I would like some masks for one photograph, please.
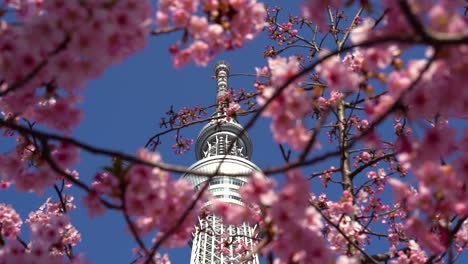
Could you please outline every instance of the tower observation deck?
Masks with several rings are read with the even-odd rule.
[[[197,139],[195,151],[197,161],[188,170],[197,171],[197,175],[187,173],[182,176],[194,185],[195,190],[200,189],[207,183],[207,189],[214,198],[232,205],[248,206],[242,202],[238,189],[247,182],[248,176],[225,176],[235,174],[246,175],[254,171],[261,171],[258,167],[250,161],[252,150],[252,142],[235,118],[226,119],[224,110],[229,103],[226,96],[228,92],[227,87],[227,81],[230,68],[226,62],[221,61],[216,64],[215,69],[217,84],[217,97],[218,107],[211,121],[203,127]],[[240,263],[251,264],[259,264],[258,256],[254,255],[247,260],[243,259],[245,252],[239,252],[239,246],[253,247],[256,227],[245,223],[237,226],[223,224],[221,217],[212,214],[205,216],[200,216],[191,243],[192,248],[190,264],[236,264]],[[200,172],[207,175],[199,175]],[[204,206],[210,206],[209,202]],[[229,243],[223,243],[227,239]]]

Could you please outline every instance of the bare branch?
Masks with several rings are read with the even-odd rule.
[[[364,9],[361,6],[357,12],[353,19],[351,23],[352,23],[349,27],[342,39],[336,44],[338,45],[337,49],[340,50],[346,42],[349,37],[350,33],[355,27],[355,22],[359,17],[362,13]]]
[[[175,27],[168,27],[170,28],[157,29],[153,29],[155,30],[151,31],[151,34],[155,36],[165,34],[169,34],[174,32],[183,30],[183,28]]]
[[[353,178],[358,174],[370,166],[371,166],[377,163],[382,160],[394,157],[395,155],[394,153],[390,153],[378,157],[364,164],[357,168],[353,171],[349,173],[349,177],[352,178]]]

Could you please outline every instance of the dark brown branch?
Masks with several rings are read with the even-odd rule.
[[[63,198],[62,192],[57,185],[58,184],[54,184],[54,190],[56,191],[57,195],[59,198],[59,199],[61,206],[62,209],[65,214],[67,213],[67,209],[65,200]]]
[[[350,172],[349,177],[353,178],[358,174],[370,166],[371,166],[379,162],[380,161],[385,159],[394,157],[396,155],[393,153],[389,153],[391,154],[386,154],[376,158],[371,161],[368,162],[355,169],[354,171]]]
[[[332,170],[326,170],[322,171],[313,173],[310,175],[309,174],[308,180],[309,180],[318,176],[320,176],[326,174],[326,172],[325,171],[329,172],[330,173],[334,173],[341,170],[341,168],[336,168]]]
[[[144,147],[147,148],[153,141],[161,136],[162,136],[171,132],[179,130],[193,125],[207,122],[215,120],[220,120],[226,117],[226,115],[221,115],[219,116],[215,116],[198,120],[192,121],[189,122],[181,125],[172,127],[156,134],[150,137],[147,141]],[[249,110],[238,113],[239,116],[246,115],[250,113],[252,113],[256,111],[256,109],[251,109],[253,110]],[[205,108],[208,109],[215,106],[212,106]]]
[[[415,14],[411,11],[411,7],[409,5],[406,0],[398,0],[401,9],[407,20],[410,24],[413,30],[426,41],[430,41],[430,39],[431,39],[429,35],[426,31],[424,27],[421,23],[417,18]]]
[[[44,132],[28,128],[14,123],[9,121],[1,120],[0,118],[0,126],[8,127],[13,130],[39,138],[39,139],[54,140],[70,144],[78,147],[88,152],[95,154],[103,155],[111,157],[119,157],[123,160],[130,162],[159,168],[163,170],[168,171],[180,173],[185,173],[190,172],[196,175],[204,175],[203,173],[194,171],[189,171],[186,167],[166,164],[161,162],[159,163],[154,163],[143,160],[131,155],[121,152],[107,149],[103,148],[99,148],[94,146],[77,140],[73,138],[62,136],[58,134]],[[76,184],[80,187],[88,191],[89,191],[89,188],[81,183],[81,184],[75,179],[70,176],[70,180],[68,177],[66,178]]]
[[[286,163],[289,162],[290,157],[291,153],[291,150],[287,150],[287,152],[282,144],[278,144],[279,147],[282,155],[283,159]]]
[[[406,0],[399,0],[399,4],[401,9],[407,20],[411,26],[416,32],[419,37],[423,43],[426,43],[434,46],[456,44],[454,43],[462,44],[466,44],[468,40],[468,36],[466,35],[453,36],[452,34],[443,33],[439,32],[434,32],[430,30],[425,28],[423,24],[418,20],[416,15],[412,11],[409,5]]]
[[[16,240],[25,248],[23,249],[28,249],[28,245],[23,239],[18,236],[16,236]]]
[[[153,29],[155,30],[151,31],[151,34],[155,36],[159,35],[172,33],[178,31],[183,30],[183,28],[175,27],[168,27],[170,28],[157,29]]]

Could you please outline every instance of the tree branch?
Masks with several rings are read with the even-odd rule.
[[[353,178],[358,174],[370,166],[371,166],[379,162],[380,161],[385,159],[394,157],[395,155],[394,153],[390,153],[378,157],[364,164],[357,168],[353,171],[349,173],[349,177]]]

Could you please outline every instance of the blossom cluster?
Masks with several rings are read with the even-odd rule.
[[[160,230],[154,238],[155,242],[166,232],[172,229],[174,226],[184,214],[187,207],[196,197],[192,185],[183,179],[173,180],[168,172],[161,169],[140,164],[132,164],[125,169],[107,172],[101,173],[97,175],[96,180],[93,184],[92,190],[84,200],[84,204],[89,210],[90,215],[101,215],[104,211],[103,204],[98,200],[101,195],[106,195],[116,200],[122,199],[124,204],[124,213],[135,219],[135,226],[140,236],[156,230]],[[203,194],[201,198],[197,201],[195,206],[191,209],[177,228],[163,245],[167,247],[179,247],[184,245],[189,240],[198,216],[198,212],[206,199]],[[154,163],[162,162],[159,154],[142,149],[138,152],[137,156],[143,160]]]
[[[0,111],[39,122],[51,128],[67,132],[82,119],[82,112],[76,106],[80,99],[76,92],[83,87],[86,80],[99,77],[108,66],[118,63],[127,57],[145,46],[146,37],[149,33],[151,6],[149,1],[128,0],[112,1],[46,0],[42,1],[7,1],[8,6],[13,10],[17,21],[2,20],[0,27],[0,70],[2,82],[0,89],[4,96],[0,100]]]
[[[237,115],[237,113],[241,110],[241,106],[237,103],[233,102],[231,102],[225,111],[226,115],[226,121],[228,121],[228,122],[233,118],[235,119]]]
[[[0,260],[5,263],[87,263],[82,256],[74,256],[70,249],[76,245],[81,239],[81,235],[70,222],[69,216],[64,213],[64,206],[67,210],[74,209],[73,197],[66,195],[64,205],[60,202],[56,203],[51,202],[50,198],[35,212],[31,213],[25,222],[29,225],[31,242],[26,245],[21,243],[16,238],[19,234],[19,227],[22,222],[17,213],[11,207],[1,204],[0,209],[2,217],[0,223],[2,231],[1,233],[7,239],[7,243],[0,248]]]
[[[205,66],[214,56],[221,51],[242,47],[245,41],[250,40],[262,30],[265,25],[266,10],[263,4],[259,3],[255,0],[205,0],[201,1],[201,9],[205,15],[201,16],[197,15],[200,3],[199,0],[190,1],[180,0],[162,0],[158,2],[158,10],[156,14],[156,24],[160,30],[168,29],[172,27],[185,30],[184,38],[171,46],[170,51],[173,56],[174,67],[180,67],[192,61],[199,65]],[[192,40],[187,44],[189,36]]]
[[[296,150],[302,150],[307,143],[312,137],[312,133],[304,127],[302,120],[304,116],[312,111],[311,99],[303,89],[299,87],[300,80],[293,82],[282,90],[280,90],[284,84],[300,72],[300,63],[297,57],[292,56],[288,58],[278,57],[276,58],[268,58],[268,68],[257,69],[257,78],[268,76],[270,81],[265,85],[257,85],[256,87],[259,93],[257,100],[258,104],[262,107],[268,103],[266,109],[262,112],[263,116],[272,118],[271,129],[275,141],[279,143],[286,143]]]
[[[183,136],[179,134],[176,134],[175,137],[176,143],[171,146],[171,147],[174,151],[175,154],[183,154],[191,149],[190,148],[190,147],[193,143],[193,139],[189,138],[185,139],[181,137]]]
[[[463,78],[467,63],[466,56],[468,51],[465,45],[457,45],[440,48],[427,47],[427,58],[416,60],[409,60],[406,66],[401,59],[396,59],[408,46],[391,43],[355,49],[342,60],[337,56],[333,56],[317,66],[316,70],[330,89],[344,89],[348,91],[355,91],[359,88],[359,84],[370,76],[375,76],[386,83],[389,93],[381,97],[375,104],[368,107],[368,114],[375,119],[388,111],[393,104],[403,96],[403,100],[408,109],[407,113],[412,118],[425,118],[439,114],[455,117],[466,116],[466,93],[458,94],[463,88]],[[457,8],[463,6],[462,1],[426,1],[422,3],[409,2],[409,7],[419,21],[425,22],[426,31],[447,36],[466,35],[468,31],[465,20]],[[406,18],[404,12],[397,1],[382,1],[382,8],[388,11],[381,22],[377,27],[372,19],[357,19],[355,25],[349,28],[351,42],[357,44],[388,36],[414,35],[415,31]],[[326,8],[340,9],[343,1],[318,1],[312,0],[304,3],[303,10],[311,20],[324,28]],[[387,68],[390,64],[396,68],[386,75],[378,74],[375,70]],[[415,86],[411,85],[419,76],[424,69],[425,73]],[[429,59],[435,55],[435,60]]]
[[[321,216],[313,207],[309,206],[309,200],[308,183],[299,170],[288,171],[286,176],[287,180],[278,192],[274,190],[275,184],[273,180],[265,178],[264,174],[257,172],[253,173],[247,184],[240,188],[241,197],[246,203],[259,205],[263,209],[262,218],[265,233],[272,239],[272,243],[268,250],[274,251],[277,258],[275,263],[306,263],[313,260],[317,263],[330,263],[332,256],[330,250],[326,247],[325,243],[309,243],[312,241],[324,241],[320,231],[323,225]]]
[[[345,91],[355,91],[359,89],[360,80],[360,76],[355,72],[354,65],[346,63],[346,59],[342,59],[337,55],[331,57],[327,59],[322,63],[317,66],[316,69],[322,79],[324,79],[328,88],[332,90]]]
[[[9,184],[14,184],[17,191],[34,192],[39,195],[43,194],[46,188],[53,186],[58,179],[63,179],[62,175],[60,175],[51,168],[43,158],[44,151],[49,151],[52,161],[61,169],[77,179],[78,173],[75,171],[71,172],[67,169],[75,165],[79,162],[79,149],[72,145],[64,143],[54,144],[49,144],[46,150],[37,148],[32,142],[20,136],[16,139],[18,144],[16,150],[0,156],[0,180]]]
[[[327,28],[328,26],[326,22],[325,14],[328,7],[333,7],[331,8],[338,9],[342,4],[342,0],[331,0],[327,1],[317,0],[305,0],[301,7],[301,10],[303,17],[308,18],[319,26],[319,28],[323,30]]]
[[[22,224],[22,221],[20,217],[16,212],[10,205],[6,205],[2,203],[0,205],[0,235],[8,239],[15,239],[15,238],[20,232],[20,228]]]
[[[367,71],[372,71],[377,68],[384,69],[391,63],[396,68],[389,73],[386,81],[389,94],[382,97],[370,115],[375,117],[383,113],[402,96],[405,104],[408,108],[407,114],[412,118],[426,118],[436,115],[442,115],[450,117],[461,117],[466,116],[466,93],[458,93],[464,88],[463,83],[467,62],[466,55],[468,51],[466,45],[458,45],[446,47],[439,49],[432,47],[426,49],[426,58],[411,60],[405,65],[402,61],[391,61],[393,56],[402,52],[407,46],[391,44],[392,45],[377,45],[367,49],[354,51],[351,57],[359,59],[361,67]],[[455,1],[439,1],[435,4],[430,1],[422,3],[410,3],[410,7],[417,17],[423,21],[427,19],[427,28],[436,34],[442,33],[448,36],[459,35],[466,35],[468,31],[464,19],[457,9],[462,4]],[[389,12],[380,27],[374,28],[375,21],[367,19],[351,32],[351,40],[355,44],[389,35],[414,34],[398,3],[394,1],[384,1],[383,5]],[[417,84],[413,87],[412,83],[422,74],[422,76]]]
[[[404,227],[407,233],[418,238],[419,244],[436,254],[445,251],[446,245],[447,233],[450,227],[448,220],[456,216],[463,217],[468,214],[468,209],[466,202],[468,195],[465,187],[467,180],[466,175],[467,143],[468,135],[465,130],[464,136],[459,143],[454,142],[455,131],[447,127],[435,127],[428,130],[423,140],[411,139],[410,144],[401,149],[398,158],[402,166],[412,170],[418,182],[418,188],[411,190],[407,184],[396,179],[390,179],[389,183],[394,187],[395,198],[408,212],[421,212],[426,216],[430,226],[425,227],[424,222],[417,213],[411,215]],[[440,159],[456,151],[461,152],[457,159],[450,165],[440,165]]]
[[[298,29],[294,28],[300,24],[298,17],[289,16],[288,22],[281,23],[277,23],[276,20],[275,14],[281,10],[281,8],[278,7],[274,8],[268,8],[268,15],[269,15],[268,19],[270,22],[267,28],[270,39],[274,40],[280,46],[287,42],[287,44],[294,43],[297,39]],[[269,57],[274,55],[274,50],[268,51],[264,55],[265,57]]]
[[[50,251],[51,255],[63,256],[69,254],[68,247],[72,247],[82,240],[79,232],[71,225],[69,216],[64,213],[65,207],[67,211],[75,208],[73,201],[73,197],[68,195],[64,197],[64,205],[60,203],[60,202],[53,203],[50,198],[36,211],[29,214],[29,215],[25,222],[31,227],[31,236],[32,244],[31,248],[42,252],[47,255]]]
[[[403,55],[410,46],[392,42],[354,49],[342,59],[336,56],[329,57],[315,68],[319,76],[331,90],[350,92],[357,91],[365,91],[367,95],[364,109],[369,118],[363,129],[357,127],[360,132],[365,131],[373,121],[377,120],[395,109],[395,105],[400,106],[398,119],[403,118],[409,122],[416,122],[421,119],[430,120],[431,125],[417,130],[423,134],[419,137],[403,127],[399,120],[394,127],[397,139],[394,145],[397,156],[398,165],[391,164],[392,168],[402,176],[410,175],[414,176],[416,189],[410,188],[410,183],[392,178],[388,180],[394,191],[396,200],[401,208],[398,213],[405,222],[398,228],[400,233],[390,232],[392,236],[417,238],[417,243],[411,240],[405,243],[416,252],[410,256],[399,251],[399,258],[413,258],[425,261],[424,249],[436,254],[444,252],[449,242],[453,219],[466,217],[467,212],[466,169],[467,159],[464,135],[462,140],[457,140],[457,133],[447,123],[446,119],[465,117],[467,113],[467,96],[463,82],[466,71],[468,49],[466,45],[454,45],[443,47],[432,45],[429,40],[423,58],[403,61]],[[428,38],[463,36],[467,34],[466,19],[459,10],[463,5],[462,1],[427,1],[423,2],[405,1],[409,10],[405,10],[401,2],[388,0],[381,3],[386,13],[378,24],[372,19],[357,18],[349,29],[351,42],[358,44],[391,36],[395,37],[402,36],[413,37],[424,32]],[[328,7],[339,9],[343,1],[307,1],[302,11],[323,30],[329,28],[325,21],[325,12]],[[374,196],[374,192],[382,192],[388,177],[380,172],[368,172],[368,177],[374,180],[375,190],[363,189],[357,198],[367,200],[366,195]],[[375,159],[369,152],[362,152],[355,157],[356,161],[355,165]],[[383,84],[380,89],[381,95],[371,99],[374,89],[369,79],[374,79]],[[407,17],[406,12],[413,12],[413,19],[420,23],[423,28],[418,28]],[[323,12],[309,12],[321,4]],[[378,136],[372,131],[367,135],[372,135],[375,143]],[[458,249],[463,248],[460,243],[456,242]]]
[[[364,227],[359,222],[355,220],[356,216],[361,215],[360,208],[354,204],[353,198],[351,193],[347,191],[343,191],[343,195],[339,202],[333,202],[326,199],[326,196],[322,195],[316,199],[321,202],[321,207],[326,208],[323,211],[330,221],[334,223],[337,227],[330,226],[327,228],[326,237],[330,244],[330,249],[339,254],[350,256],[357,256],[361,253],[357,249],[350,247],[348,239],[351,239],[362,248],[365,244],[367,236],[363,233]],[[346,234],[346,237],[342,234]]]

